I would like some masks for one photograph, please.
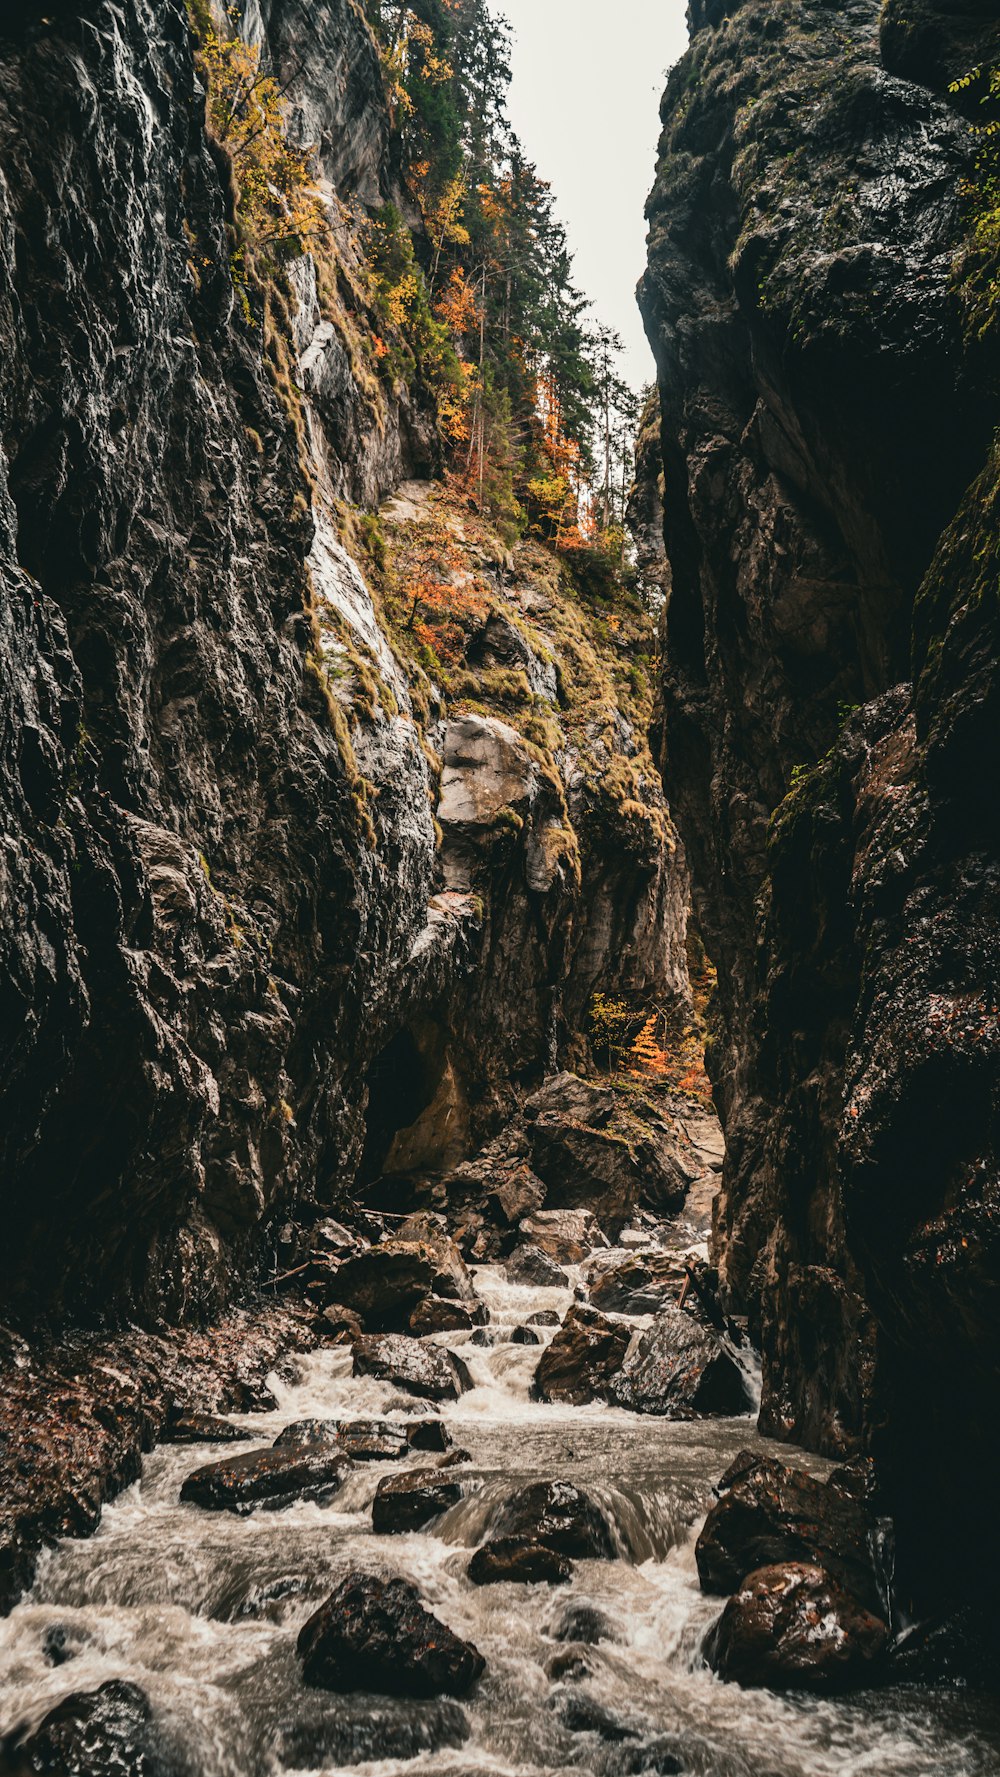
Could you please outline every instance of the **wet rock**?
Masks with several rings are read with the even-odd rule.
[[[569,1681],[576,1682],[593,1675],[593,1663],[578,1649],[567,1649],[553,1656],[545,1665],[546,1676],[554,1683]]]
[[[180,1416],[170,1422],[164,1430],[161,1442],[168,1443],[234,1442],[252,1440],[257,1434],[243,1427],[236,1426],[226,1419],[210,1415],[189,1414]]]
[[[186,1478],[180,1492],[181,1501],[209,1510],[223,1510],[243,1514],[258,1509],[278,1509],[299,1501],[326,1503],[340,1490],[348,1464],[339,1449],[320,1444],[256,1451],[205,1466]]]
[[[556,1640],[567,1642],[575,1641],[587,1645],[595,1645],[602,1641],[618,1642],[622,1639],[609,1617],[594,1604],[576,1602],[567,1606],[552,1628],[551,1633]]]
[[[884,1621],[865,1610],[819,1566],[792,1563],[762,1568],[747,1577],[705,1642],[707,1662],[722,1678],[747,1686],[814,1691],[825,1694],[872,1682],[885,1659],[889,1635]]]
[[[494,1537],[536,1541],[567,1557],[614,1559],[618,1553],[610,1524],[603,1511],[589,1495],[570,1482],[537,1482],[515,1493],[506,1501],[494,1521],[493,1532]]]
[[[630,1144],[619,1135],[585,1125],[553,1112],[542,1112],[530,1126],[532,1166],[546,1186],[546,1204],[553,1210],[589,1210],[603,1230],[613,1236],[628,1222],[640,1198],[640,1173]]]
[[[763,1460],[768,1460],[759,1450],[744,1449],[736,1455],[716,1484],[713,1490],[717,1496],[721,1496],[739,1481],[743,1479]]]
[[[472,1330],[477,1320],[483,1318],[483,1312],[480,1308],[475,1315],[466,1307],[457,1302],[435,1297],[426,1297],[415,1309],[408,1319],[409,1330],[416,1337],[442,1332]]]
[[[395,1476],[387,1477],[380,1481],[374,1498],[372,1513],[373,1529],[376,1534],[399,1534],[420,1529],[460,1502],[464,1490],[459,1482],[443,1480],[438,1470],[418,1470]]]
[[[473,1331],[468,1344],[481,1349],[484,1348],[489,1349],[504,1341],[505,1335],[503,1329],[495,1327],[478,1327]]]
[[[386,1421],[340,1423],[337,1433],[337,1448],[353,1461],[374,1461],[397,1460],[406,1455],[410,1447],[404,1426]]]
[[[47,1663],[55,1668],[61,1666],[76,1658],[91,1639],[89,1632],[80,1625],[56,1623],[48,1626],[42,1635],[42,1654]]]
[[[980,1601],[914,1625],[891,1651],[889,1674],[892,1682],[932,1687],[946,1685],[977,1690],[995,1695],[1000,1691],[1000,1630],[992,1604]]]
[[[453,1440],[447,1428],[439,1419],[424,1419],[406,1425],[405,1429],[407,1440],[411,1448],[426,1452],[445,1452],[451,1448]]]
[[[457,1466],[464,1466],[472,1461],[472,1455],[466,1450],[459,1447],[450,1451],[436,1467],[441,1470]]]
[[[484,1671],[486,1662],[474,1646],[456,1636],[422,1604],[416,1588],[402,1580],[352,1572],[301,1630],[297,1644],[306,1685],[342,1692],[372,1691],[399,1696],[421,1697],[466,1695]]]
[[[555,1310],[541,1310],[528,1317],[526,1324],[533,1327],[557,1327],[561,1324],[559,1313]]]
[[[534,1329],[526,1325],[515,1328],[510,1336],[510,1342],[515,1345],[530,1346],[539,1346],[542,1342],[540,1336]]]
[[[273,1443],[273,1449],[282,1449],[289,1446],[300,1448],[313,1446],[322,1447],[332,1447],[338,1440],[339,1424],[335,1421],[312,1418],[291,1423],[282,1429]]]
[[[560,1584],[568,1582],[572,1574],[571,1562],[543,1541],[513,1537],[499,1537],[491,1539],[474,1554],[467,1570],[469,1579],[478,1586],[506,1581],[523,1584]]]
[[[675,1304],[664,1305],[632,1354],[626,1360],[610,1388],[611,1398],[618,1404],[633,1411],[680,1419],[709,1415],[735,1416],[750,1411],[753,1401],[744,1372],[718,1336],[681,1311]]]
[[[417,1241],[388,1240],[343,1262],[333,1280],[338,1302],[357,1313],[368,1332],[403,1331],[419,1304],[429,1297],[443,1297],[450,1300],[474,1303],[473,1283],[456,1245],[441,1235]]]
[[[591,1305],[602,1312],[632,1315],[657,1314],[668,1299],[676,1299],[685,1283],[686,1273],[682,1261],[672,1255],[646,1252],[622,1258],[616,1257],[613,1264],[595,1264],[587,1275]]]
[[[606,1247],[608,1243],[595,1217],[586,1209],[549,1209],[536,1212],[522,1221],[520,1228],[522,1237],[560,1265],[581,1263],[594,1248]]]
[[[471,1728],[460,1706],[448,1700],[394,1707],[386,1701],[367,1698],[361,1703],[339,1702],[335,1711],[310,1719],[298,1721],[279,1730],[276,1749],[280,1762],[287,1768],[304,1770],[386,1762],[400,1763],[449,1747],[459,1747],[468,1740]]]
[[[534,1392],[544,1401],[582,1404],[598,1398],[606,1398],[611,1380],[621,1369],[631,1338],[629,1327],[613,1323],[583,1306],[577,1305],[569,1310],[560,1329],[542,1355],[535,1375]]]
[[[677,1737],[640,1740],[638,1744],[624,1743],[616,1750],[613,1760],[604,1760],[605,1777],[665,1777],[679,1777],[688,1767],[677,1747]]]
[[[616,1098],[613,1089],[585,1080],[574,1074],[563,1072],[546,1080],[538,1091],[529,1097],[524,1104],[524,1115],[529,1121],[546,1114],[557,1114],[593,1128],[605,1127],[615,1112]]]
[[[50,1711],[32,1734],[16,1730],[0,1741],[0,1769],[13,1777],[99,1777],[185,1777],[181,1766],[161,1743],[148,1698],[140,1688],[126,1681],[112,1680],[93,1692],[70,1695]]]
[[[360,1318],[351,1310],[338,1303],[328,1305],[322,1310],[315,1324],[316,1330],[324,1334],[329,1334],[336,1343],[352,1343],[364,1330]]]
[[[39,1552],[38,1542],[21,1531],[16,1525],[0,1527],[0,1616],[6,1615],[23,1592],[33,1583]]]
[[[503,1183],[492,1192],[490,1200],[495,1203],[504,1221],[510,1226],[515,1226],[525,1217],[540,1209],[544,1203],[546,1188],[543,1182],[526,1166],[521,1166],[505,1178]]]
[[[872,1513],[850,1496],[767,1457],[737,1478],[708,1514],[695,1549],[702,1589],[708,1593],[731,1594],[757,1569],[796,1563],[823,1567],[838,1585],[875,1616],[882,1615],[885,1581],[878,1552],[877,1523]]]
[[[566,1274],[552,1258],[530,1243],[525,1243],[516,1247],[504,1266],[508,1280],[514,1283],[543,1287],[568,1288],[569,1280]]]
[[[573,1733],[598,1735],[602,1740],[612,1743],[637,1739],[640,1730],[623,1722],[602,1704],[586,1693],[574,1688],[552,1698],[550,1705],[564,1726]]]
[[[414,1395],[436,1400],[455,1400],[473,1384],[466,1367],[454,1354],[437,1347],[424,1345],[414,1338],[397,1335],[364,1336],[354,1344],[354,1375],[367,1375],[390,1382]]]

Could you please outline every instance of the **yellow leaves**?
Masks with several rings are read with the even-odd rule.
[[[452,270],[447,284],[435,304],[435,313],[455,339],[460,339],[476,332],[480,326],[481,312],[473,287],[469,283],[463,267],[459,266]]]
[[[326,233],[325,211],[311,174],[309,152],[291,143],[286,132],[284,102],[276,80],[260,70],[258,50],[238,37],[222,38],[209,24],[201,35],[200,60],[208,92],[207,118],[211,133],[226,147],[232,159],[237,184],[237,219],[251,248],[286,245],[305,251]]]
[[[384,305],[387,318],[394,327],[402,329],[410,318],[419,290],[418,276],[415,272],[409,271],[403,274],[398,282],[384,290]]]

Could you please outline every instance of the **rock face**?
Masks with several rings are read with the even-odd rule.
[[[373,1691],[393,1696],[427,1697],[464,1695],[476,1684],[486,1665],[474,1646],[460,1639],[424,1607],[414,1586],[400,1579],[383,1580],[370,1575],[356,1574],[348,1576],[300,1632],[297,1645],[306,1685],[340,1692]]]
[[[520,716],[453,711],[399,666],[350,543],[345,501],[373,509],[402,484],[424,491],[385,510],[385,532],[403,540],[430,510],[439,448],[427,392],[359,367],[355,341],[375,327],[353,214],[396,201],[410,215],[376,47],[355,0],[246,0],[238,24],[279,78],[295,136],[314,145],[333,202],[328,258],[291,260],[268,288],[234,290],[227,156],[208,140],[191,10],[183,0],[97,0],[85,7],[5,8],[1,22],[0,558],[5,594],[0,637],[0,903],[17,914],[0,921],[0,1160],[6,1191],[0,1293],[11,1314],[114,1315],[127,1322],[207,1321],[270,1261],[280,1221],[329,1209],[355,1180],[457,1164],[511,1107],[515,1086],[573,1058],[593,988],[684,999],[686,878],[645,734],[645,707],[598,657],[587,619],[560,597],[558,566],[535,544],[517,548],[515,584],[497,590],[469,647],[468,672],[526,687]],[[601,694],[571,744],[554,719],[545,748],[522,733],[572,685],[563,643]]]
[[[884,1621],[864,1610],[819,1567],[800,1564],[766,1567],[751,1574],[732,1598],[708,1640],[705,1651],[710,1665],[722,1677],[747,1685],[781,1690],[798,1689],[826,1694],[874,1681],[887,1652],[888,1634]]]
[[[1000,465],[991,451],[991,344],[966,337],[956,259],[964,225],[960,194],[976,143],[945,91],[949,76],[996,53],[995,7],[938,0],[749,0],[712,4],[691,5],[692,45],[667,87],[642,307],[659,370],[665,540],[672,581],[663,652],[664,763],[693,881],[697,922],[719,973],[718,1026],[710,1064],[729,1147],[714,1239],[731,1309],[748,1312],[764,1349],[763,1429],[839,1456],[876,1446],[899,1531],[900,1570],[911,1590],[961,1588],[959,1477],[982,1469],[998,1407],[997,1135],[999,838],[994,800],[976,792],[995,775],[1000,701],[994,575]],[[1000,1562],[1000,1532],[992,1527],[989,1563]]]

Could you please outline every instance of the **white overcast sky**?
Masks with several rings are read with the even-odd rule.
[[[627,377],[637,387],[653,379],[654,369],[633,294],[645,260],[644,204],[653,181],[659,126],[658,109],[666,72],[687,46],[684,0],[495,0],[495,10],[508,18],[514,29],[513,80],[509,103],[511,117],[526,152],[553,189],[558,214],[568,230],[578,285],[593,302],[595,316],[618,330],[627,346]]]

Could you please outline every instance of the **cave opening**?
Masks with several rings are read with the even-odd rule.
[[[398,1031],[372,1062],[368,1076],[368,1104],[365,1141],[358,1179],[360,1186],[371,1186],[382,1177],[397,1135],[413,1126],[432,1102],[439,1082],[440,1068],[420,1045],[412,1031],[405,1027]]]

